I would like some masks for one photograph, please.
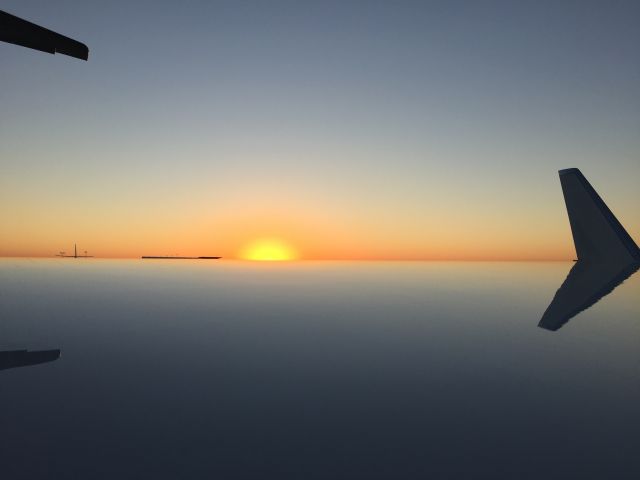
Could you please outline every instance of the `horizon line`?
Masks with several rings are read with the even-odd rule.
[[[547,257],[533,258],[524,258],[520,257],[502,258],[479,257],[465,258],[378,258],[373,257],[369,258],[299,258],[287,260],[254,260],[235,257],[222,257],[217,261],[235,261],[251,263],[284,263],[307,262],[416,262],[571,262],[577,260],[574,258],[551,258]],[[53,255],[49,256],[39,255],[0,255],[0,258],[13,259],[55,259],[60,257]],[[97,260],[141,260],[140,256],[94,256],[90,259]]]

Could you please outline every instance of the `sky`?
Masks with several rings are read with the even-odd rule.
[[[636,241],[640,238],[640,61],[640,4],[636,1],[219,1],[7,1],[0,8],[89,45],[89,62],[1,43],[0,51],[0,256],[48,256],[77,247],[101,258],[175,254],[241,257],[260,238],[282,242],[301,259],[553,260],[575,258],[557,170],[578,166]]]

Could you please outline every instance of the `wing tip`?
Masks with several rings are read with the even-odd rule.
[[[86,61],[88,61],[89,54],[89,50],[87,46],[81,42],[73,41],[76,43],[71,47],[66,47],[61,48],[57,45],[54,53],[66,55],[75,58]]]
[[[83,43],[28,21],[4,11],[0,9],[0,41],[2,41],[52,54],[58,53],[79,59],[87,61],[89,56],[89,48]]]

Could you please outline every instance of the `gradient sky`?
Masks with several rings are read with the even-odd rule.
[[[639,1],[253,1],[8,1],[0,8],[86,43],[91,50],[88,62],[0,43],[0,256],[48,256],[77,244],[98,256],[133,257],[145,254],[221,255],[231,258],[256,237],[275,237],[285,240],[305,259],[564,259],[575,256],[557,173],[558,168],[579,167],[635,239],[640,239],[640,27]]]

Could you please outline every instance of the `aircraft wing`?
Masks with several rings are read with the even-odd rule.
[[[639,269],[640,263],[636,262],[625,264],[606,262],[591,262],[587,260],[578,260],[573,266],[564,282],[558,290],[537,326],[548,330],[555,331],[559,329],[573,317],[582,311],[590,307],[612,291]]]
[[[554,297],[539,323],[539,327],[554,331],[559,329],[575,315],[588,308],[615,289],[620,284],[640,268],[640,249],[577,167],[559,171],[560,179],[578,259]]]
[[[26,350],[0,351],[0,370],[19,367],[35,365],[56,360],[60,357],[60,349],[55,349],[53,350],[30,351]]]
[[[0,10],[0,41],[6,42],[53,54],[59,53],[84,60],[88,60],[89,50],[87,46],[82,43],[47,29]]]

